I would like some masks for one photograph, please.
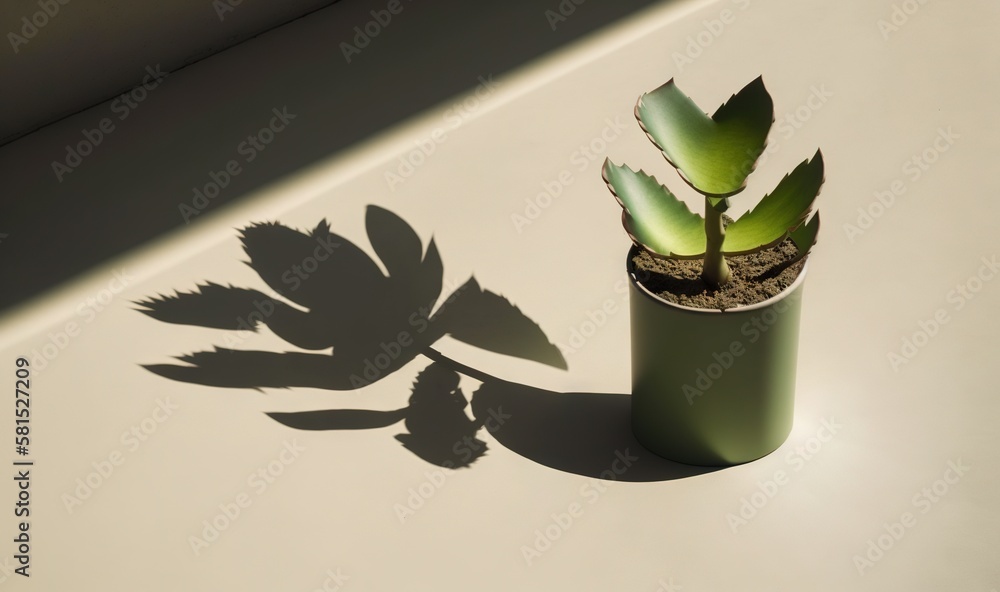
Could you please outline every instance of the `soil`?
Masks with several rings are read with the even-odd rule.
[[[719,289],[714,289],[701,279],[703,259],[682,260],[654,258],[642,249],[634,249],[631,263],[634,267],[633,272],[639,283],[651,292],[670,302],[690,307],[722,310],[759,303],[779,294],[796,280],[804,265],[805,258],[788,265],[795,257],[797,250],[790,238],[774,247],[747,255],[726,257],[732,279]]]

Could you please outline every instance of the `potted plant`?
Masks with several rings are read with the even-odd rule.
[[[731,197],[741,193],[763,150],[774,116],[772,99],[758,76],[709,117],[672,81],[640,97],[634,112],[642,129],[689,186],[704,197],[704,216],[690,211],[686,204],[652,176],[605,160],[603,178],[623,209],[622,222],[633,243],[626,262],[630,281],[632,368],[632,426],[638,440],[658,455],[684,463],[719,466],[748,462],[774,451],[788,436],[792,423],[801,291],[806,273],[806,258],[818,235],[819,214],[809,216],[823,181],[823,159],[819,150],[788,174],[748,212],[734,220],[727,215]]]

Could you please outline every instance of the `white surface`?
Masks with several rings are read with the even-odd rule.
[[[891,3],[725,2],[667,4],[499,81],[499,88],[407,180],[390,191],[384,176],[414,144],[445,125],[446,106],[268,190],[238,209],[225,210],[118,262],[2,324],[2,363],[43,346],[71,319],[83,329],[33,381],[32,579],[9,575],[4,583],[18,589],[145,590],[312,590],[322,586],[328,569],[350,577],[342,590],[714,590],[991,590],[1000,587],[998,485],[997,389],[994,376],[1000,287],[990,280],[959,310],[951,290],[975,276],[983,258],[1000,254],[995,228],[1000,209],[991,192],[1000,125],[994,113],[997,6],[926,3],[886,40],[876,21],[891,18]],[[164,380],[137,366],[224,342],[219,331],[159,323],[132,311],[129,301],[210,281],[263,287],[244,259],[233,227],[272,218],[303,228],[326,216],[335,230],[364,247],[363,207],[372,202],[393,210],[441,249],[447,283],[475,275],[484,287],[501,291],[561,344],[615,291],[628,243],[599,171],[604,154],[655,173],[678,193],[691,197],[630,116],[635,99],[671,76],[708,111],[760,73],[777,104],[772,150],[734,205],[743,209],[820,146],[827,162],[827,181],[819,202],[824,224],[805,287],[795,429],[784,447],[758,462],[685,479],[645,483],[610,483],[595,500],[592,480],[536,464],[490,440],[490,454],[446,480],[414,515],[401,524],[394,510],[437,469],[404,450],[392,437],[400,427],[352,432],[296,432],[267,419],[263,411],[364,407],[389,410],[405,404],[420,359],[371,387],[348,393],[214,389]],[[468,365],[527,384],[560,391],[628,392],[628,317],[625,305],[559,371],[443,342],[440,348]],[[211,547],[194,556],[188,539],[243,490],[253,502]],[[62,497],[115,449],[126,459],[83,505],[68,514]],[[531,225],[517,232],[510,218],[566,169],[574,180]],[[910,362],[893,370],[888,355],[941,308],[950,318]],[[260,496],[247,484],[247,475],[270,463],[293,438],[306,450]],[[849,239],[844,227],[898,178],[907,190],[861,235]],[[530,566],[521,550],[575,502],[583,514]],[[168,396],[179,408],[133,453],[119,439]],[[853,560],[907,511],[916,522],[862,575]],[[89,323],[76,306],[108,285],[115,267],[137,278]],[[734,17],[693,63],[678,67],[671,58],[725,9]],[[728,519],[780,470],[789,478],[747,523],[733,532]],[[942,127],[959,136],[916,180],[904,163],[932,145]],[[573,153],[602,133],[607,117],[627,124],[596,160],[578,165]],[[921,491],[945,476],[950,460],[972,467],[935,504],[924,503]],[[814,87],[832,93],[793,134],[780,120],[806,103]],[[288,347],[266,331],[239,347],[282,350]],[[9,513],[0,526],[8,541],[15,527]],[[830,439],[823,420],[841,425]]]

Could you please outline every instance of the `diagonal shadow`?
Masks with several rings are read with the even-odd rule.
[[[369,241],[383,267],[348,240],[331,232],[326,220],[307,233],[275,223],[254,224],[242,230],[241,237],[250,265],[275,295],[256,289],[204,283],[193,292],[154,297],[137,303],[140,311],[160,321],[235,331],[258,331],[263,326],[293,346],[318,353],[252,351],[221,347],[177,357],[180,363],[144,365],[153,373],[173,380],[217,387],[255,389],[305,387],[332,390],[354,390],[376,382],[422,354],[432,362],[417,375],[407,406],[396,410],[336,409],[295,413],[268,413],[286,427],[308,430],[349,430],[385,428],[403,421],[406,432],[395,437],[406,449],[428,462],[444,467],[468,467],[487,452],[487,443],[476,436],[485,428],[495,441],[526,458],[555,469],[597,478],[640,481],[676,479],[713,470],[671,463],[648,452],[635,440],[629,425],[629,396],[624,394],[558,393],[496,378],[441,355],[432,345],[445,335],[487,351],[514,356],[565,369],[566,361],[537,324],[501,295],[482,289],[474,278],[442,298],[443,263],[432,239],[425,250],[418,236],[404,220],[384,209],[369,205],[365,218]],[[458,384],[462,373],[483,383],[468,400]]]
[[[0,310],[5,310],[166,233],[185,227],[185,220],[178,212],[178,199],[192,200],[192,185],[205,186],[208,166],[234,156],[234,141],[265,125],[272,108],[287,105],[298,117],[265,157],[256,158],[206,205],[205,213],[241,202],[261,188],[302,171],[434,108],[444,112],[437,125],[449,134],[470,115],[501,98],[479,79],[496,79],[500,89],[506,76],[642,11],[677,0],[624,0],[578,3],[543,0],[401,2],[406,12],[393,20],[386,33],[370,40],[361,55],[344,56],[345,45],[356,45],[357,30],[386,8],[387,0],[355,0],[338,3],[170,75],[153,99],[132,110],[127,125],[116,125],[113,142],[99,146],[101,158],[88,158],[84,168],[60,181],[36,172],[67,144],[78,145],[81,125],[96,125],[98,109],[108,115],[109,103],[0,148],[5,194],[27,194],[31,199],[0,199],[0,231],[11,234],[0,250],[0,276],[11,278],[0,292]],[[35,81],[54,96],[66,81],[57,76],[38,76],[37,70],[24,85],[3,84],[4,102],[21,96],[24,104],[39,107],[57,98],[29,91]],[[61,53],[48,51],[31,56],[7,54],[0,63],[23,68],[39,58],[62,62]],[[149,53],[131,58],[123,86],[155,58]],[[73,64],[100,55],[86,50],[73,57]],[[142,208],[134,207],[135,186],[143,186]],[[15,70],[2,69],[5,81],[16,79]],[[18,118],[9,101],[4,103],[8,116]],[[154,57],[169,69],[165,54]],[[7,1],[3,7],[21,6]]]

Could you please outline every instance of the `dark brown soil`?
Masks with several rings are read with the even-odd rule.
[[[778,294],[793,283],[804,266],[804,259],[788,265],[795,257],[797,250],[790,238],[770,249],[747,255],[726,257],[732,280],[719,289],[713,289],[701,279],[703,259],[677,260],[654,258],[641,249],[636,249],[630,262],[635,266],[634,273],[640,284],[653,293],[670,302],[696,308],[726,309],[749,305],[764,301]]]

